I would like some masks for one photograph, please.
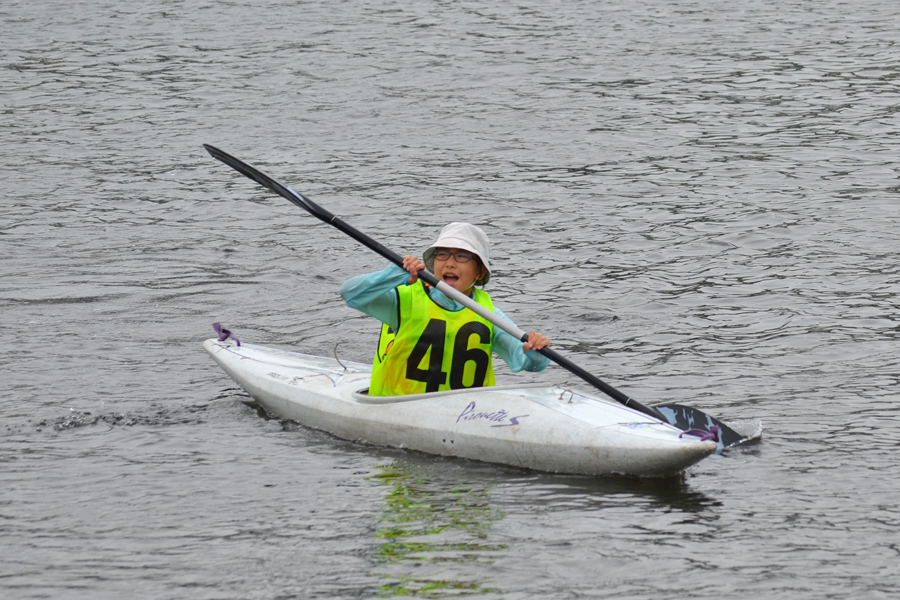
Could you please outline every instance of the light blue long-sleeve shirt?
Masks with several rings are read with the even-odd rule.
[[[411,274],[397,265],[391,265],[382,271],[357,276],[350,279],[342,285],[340,293],[347,305],[385,323],[395,331],[398,329],[399,301],[394,289],[405,284]],[[498,327],[492,327],[493,332],[491,340],[492,350],[502,358],[513,372],[525,371],[542,371],[549,365],[550,360],[536,351],[526,356],[521,341]],[[454,312],[464,310],[464,306],[449,298],[435,288],[431,288],[430,293],[433,300],[446,309]],[[495,306],[494,314],[515,325],[504,313]]]

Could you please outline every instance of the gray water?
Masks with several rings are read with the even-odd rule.
[[[555,2],[86,1],[6,0],[0,6],[0,187],[0,595],[4,598],[550,598],[889,598],[900,593],[900,411],[898,403],[900,156],[900,6],[886,0]],[[252,343],[365,361],[372,357],[378,324],[344,307],[336,291],[347,277],[384,266],[380,258],[207,156],[202,144],[213,143],[301,191],[402,254],[422,252],[446,221],[464,219],[482,225],[493,242],[494,276],[487,290],[520,327],[539,329],[564,355],[646,404],[677,400],[731,422],[760,420],[765,428],[763,442],[709,458],[673,480],[569,477],[360,445],[262,415],[200,348],[218,320]],[[520,376],[498,366],[500,382],[543,381],[585,387],[560,368]]]

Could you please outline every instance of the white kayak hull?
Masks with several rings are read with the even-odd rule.
[[[407,448],[442,456],[453,456],[550,472],[592,475],[619,474],[647,476],[673,476],[716,451],[717,443],[700,439],[613,401],[587,395],[564,388],[544,385],[503,386],[395,397],[372,397],[359,393],[369,387],[371,366],[331,359],[257,346],[210,339],[203,346],[224,371],[270,413],[345,439],[389,447]]]

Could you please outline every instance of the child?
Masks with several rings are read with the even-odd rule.
[[[439,279],[470,297],[505,320],[510,321],[500,310],[494,307],[488,294],[474,286],[486,284],[490,278],[488,237],[481,229],[470,224],[453,222],[444,227],[437,241],[424,252],[424,262],[410,255],[404,257],[403,268],[392,265],[380,272],[355,277],[344,283],[340,292],[347,305],[382,321],[383,325],[375,358],[369,394],[375,396],[401,395],[495,385],[491,352],[499,354],[513,371],[542,371],[551,361],[532,350],[550,345],[547,338],[531,330],[528,341],[524,343],[446,296],[438,290],[418,281],[417,271],[427,267]]]

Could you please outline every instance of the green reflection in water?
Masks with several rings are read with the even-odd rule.
[[[491,504],[488,485],[484,482],[462,481],[455,477],[437,472],[429,474],[430,468],[399,461],[378,467],[378,472],[367,480],[390,488],[385,497],[385,508],[374,535],[380,542],[373,557],[382,567],[374,575],[388,581],[378,588],[380,597],[406,596],[428,598],[460,597],[500,593],[497,589],[485,586],[482,582],[472,580],[472,576],[486,573],[489,565],[507,548],[506,544],[491,543],[489,530],[505,515]]]

